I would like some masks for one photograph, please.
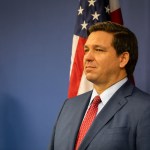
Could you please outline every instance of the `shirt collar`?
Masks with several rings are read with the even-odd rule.
[[[92,95],[90,100],[90,104],[91,103],[95,96],[99,95],[103,104],[104,105],[105,105],[117,90],[128,80],[127,77],[114,84],[107,89],[102,93],[100,95],[98,94],[97,93],[95,89],[93,89]]]

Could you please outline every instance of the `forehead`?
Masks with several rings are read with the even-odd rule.
[[[95,31],[93,32],[89,35],[85,44],[86,45],[91,44],[95,44],[100,45],[98,44],[107,45],[111,45],[113,40],[113,35],[114,34],[103,31]]]

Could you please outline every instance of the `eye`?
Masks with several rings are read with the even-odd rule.
[[[85,50],[84,48],[84,51],[85,53],[89,51],[90,50],[86,48]]]
[[[105,51],[103,49],[97,48],[94,50],[100,52],[101,51]]]

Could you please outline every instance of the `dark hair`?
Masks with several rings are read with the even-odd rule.
[[[127,73],[128,77],[132,76],[138,59],[138,44],[137,39],[134,33],[127,28],[119,24],[108,21],[109,22],[100,22],[93,25],[88,29],[87,34],[90,35],[90,33],[97,31],[104,31],[110,33],[112,33],[114,37],[113,42],[112,40],[112,45],[115,49],[118,56],[124,52],[129,52],[130,57],[128,62],[125,68]]]

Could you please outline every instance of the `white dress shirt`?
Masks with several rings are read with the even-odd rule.
[[[98,106],[98,110],[97,114],[98,114],[110,99],[117,90],[128,80],[127,77],[118,82],[113,85],[107,89],[102,93],[100,95],[98,94],[97,93],[95,89],[93,89],[93,90],[89,104],[88,109],[89,107],[91,104],[91,103],[93,100],[95,96],[99,95],[101,99],[101,102]]]

